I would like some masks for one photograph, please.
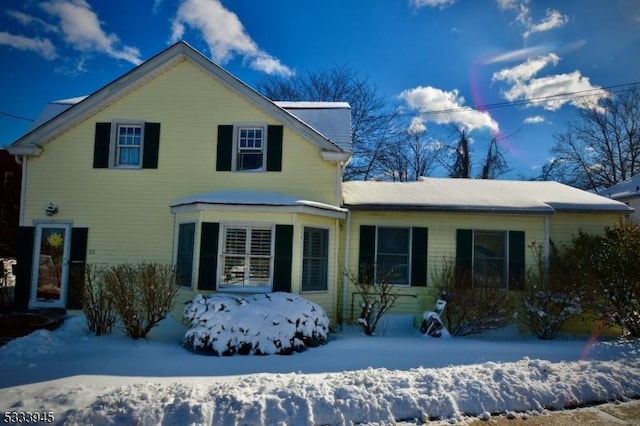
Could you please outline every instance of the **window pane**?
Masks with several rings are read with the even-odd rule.
[[[381,280],[387,280],[394,284],[409,284],[409,228],[389,228],[379,227],[378,230],[376,262],[376,279]]]
[[[473,269],[474,285],[478,286],[496,288],[506,288],[506,269],[507,264],[506,251],[506,232],[502,231],[474,231],[474,254]]]
[[[302,291],[322,291],[328,289],[328,283],[327,279],[328,273],[328,230],[317,228],[306,227],[304,230],[303,253]]]
[[[224,251],[228,254],[244,254],[246,245],[246,236],[247,230],[243,228],[227,228],[226,231],[225,242],[225,246]]]
[[[408,254],[409,248],[409,230],[406,228],[386,228],[380,227],[378,230],[378,252],[383,253]]]
[[[139,148],[128,148],[120,147],[118,155],[118,165],[139,165],[140,153]]]
[[[269,256],[271,252],[271,229],[251,229],[251,242],[250,253],[253,255],[264,255]]]

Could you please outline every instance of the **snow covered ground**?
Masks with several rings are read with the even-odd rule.
[[[366,337],[356,328],[332,335],[326,345],[288,356],[246,356],[218,357],[195,354],[179,345],[187,328],[171,318],[166,319],[144,340],[133,341],[119,333],[98,337],[86,333],[83,316],[69,318],[57,331],[39,331],[0,347],[0,411],[5,412],[53,412],[57,424],[184,425],[188,424],[223,425],[289,425],[421,423],[430,419],[457,422],[476,417],[485,418],[491,413],[529,413],[571,407],[598,401],[621,400],[640,397],[640,341],[619,339],[578,339],[542,341],[520,335],[512,329],[479,337],[437,339],[423,336],[415,331],[387,329],[383,336]]]

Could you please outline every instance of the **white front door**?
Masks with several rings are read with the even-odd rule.
[[[31,290],[29,306],[33,308],[65,308],[67,295],[69,257],[71,237],[71,225],[67,223],[41,223],[36,225],[35,235]]]

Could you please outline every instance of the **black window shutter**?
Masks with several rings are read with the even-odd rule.
[[[94,147],[93,168],[109,168],[109,149],[110,141],[111,123],[96,123],[95,130]]]
[[[73,228],[71,234],[71,243],[70,252],[68,296],[66,305],[68,309],[81,309],[84,289],[84,277],[86,261],[88,234],[88,228]]]
[[[455,274],[456,286],[464,288],[472,288],[472,269],[473,237],[473,231],[466,229],[458,229],[456,235],[456,247]]]
[[[509,231],[509,289],[514,290],[524,290],[525,272],[525,231]]]
[[[269,125],[267,135],[268,139],[267,146],[267,154],[266,171],[282,171],[282,159],[283,137],[283,126]]]
[[[200,250],[198,285],[198,290],[215,290],[217,282],[218,241],[219,231],[219,223],[208,223],[202,223],[201,233]]]
[[[145,123],[142,167],[149,169],[158,169],[158,159],[160,135],[160,123]]]
[[[375,226],[365,225],[360,225],[359,246],[358,276],[361,283],[372,283],[374,278],[375,264],[375,250],[376,228]]]
[[[291,292],[291,280],[292,258],[293,230],[293,225],[276,225],[275,230],[275,246],[274,261],[273,284],[273,292],[281,291],[282,292]]]
[[[233,125],[219,125],[218,129],[217,150],[216,171],[232,171],[233,138]]]
[[[178,238],[178,243],[176,265],[178,274],[177,281],[179,285],[191,288],[192,282],[195,233],[195,223],[183,223],[179,225]]]
[[[33,260],[33,248],[35,233],[35,227],[31,226],[21,226],[18,230],[18,235],[16,271],[16,283],[14,291],[14,301],[17,310],[27,310],[30,294]]]
[[[428,228],[418,227],[414,227],[412,230],[412,242],[411,265],[411,286],[427,286],[427,256],[428,234]]]

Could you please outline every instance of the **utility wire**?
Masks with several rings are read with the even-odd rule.
[[[36,120],[28,118],[20,116],[13,114],[8,113],[1,111],[0,110],[0,115],[6,116],[8,117],[17,119],[25,121],[33,122]]]
[[[482,104],[439,110],[419,110],[418,113],[424,115],[430,115],[450,113],[461,112],[472,110],[485,110],[499,108],[510,107],[522,105],[529,105],[538,104],[551,101],[568,100],[583,98],[593,96],[606,90],[616,93],[619,93],[631,90],[630,88],[620,90],[620,88],[637,85],[640,81],[637,82],[617,85],[606,86],[601,88],[572,92],[568,92],[559,94],[513,101],[509,101],[486,104]],[[406,115],[412,115],[416,113],[406,113]]]

